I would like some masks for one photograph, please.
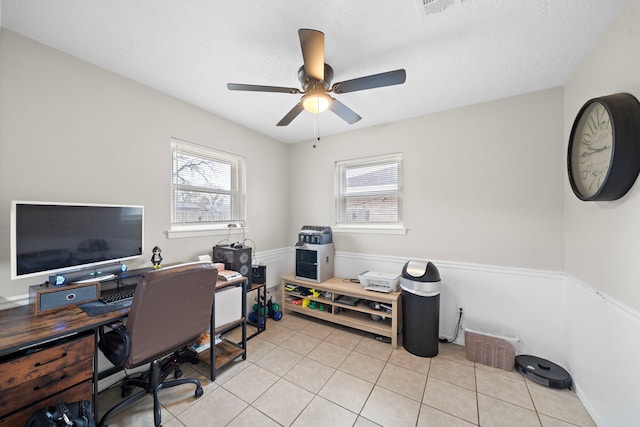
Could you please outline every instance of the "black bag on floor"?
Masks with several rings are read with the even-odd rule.
[[[86,400],[70,403],[65,403],[59,399],[55,406],[50,406],[37,410],[28,420],[25,427],[81,427],[95,427],[96,423],[93,414],[92,402]]]

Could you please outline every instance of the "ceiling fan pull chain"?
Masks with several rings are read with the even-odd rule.
[[[314,118],[314,124],[316,137],[317,141],[320,141],[319,128],[319,115],[316,114]],[[314,148],[316,148],[315,143],[313,147]]]

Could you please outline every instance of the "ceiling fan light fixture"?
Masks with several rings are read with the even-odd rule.
[[[310,112],[316,114],[320,113],[328,109],[331,104],[332,99],[327,93],[319,91],[316,91],[305,94],[302,98],[302,104],[305,109]]]

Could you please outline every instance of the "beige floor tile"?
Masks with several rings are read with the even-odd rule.
[[[476,390],[476,386],[475,371],[474,367],[439,357],[432,359],[430,367],[429,376],[452,384],[464,387],[471,390]]]
[[[302,333],[297,332],[281,344],[281,347],[288,349],[304,356],[305,356],[315,348],[319,344],[323,341],[321,339]]]
[[[251,406],[248,406],[236,417],[226,426],[229,427],[279,427],[280,425],[266,415]]]
[[[542,414],[538,413],[539,418],[543,427],[575,427],[575,424],[573,424]]]
[[[476,394],[474,391],[434,378],[430,375],[427,380],[427,383],[422,403],[472,423],[478,423],[478,412]]]
[[[478,369],[476,370],[477,390],[479,393],[512,403],[530,410],[535,410],[530,394],[523,379],[515,379],[493,372]]]
[[[336,370],[324,364],[308,358],[304,358],[283,377],[293,383],[298,385],[307,390],[313,393],[318,393],[320,390],[326,383]]]
[[[484,427],[510,427],[514,426],[523,427],[541,427],[541,424],[536,412],[495,398],[479,394],[478,397],[478,408],[480,425]]]
[[[405,368],[387,362],[376,384],[377,385],[421,403],[424,392],[427,376]]]
[[[338,370],[345,372],[372,383],[376,383],[385,365],[385,362],[379,359],[360,353],[354,351],[350,353],[339,367]]]
[[[286,312],[278,323],[278,324],[287,328],[295,331],[299,331],[306,327],[310,322],[309,318],[305,316],[299,315],[296,313]],[[272,323],[274,322],[268,322],[268,328]]]
[[[322,342],[312,350],[307,356],[312,359],[320,362],[334,368],[338,368],[350,353],[350,350],[340,346],[326,342]]]
[[[595,426],[574,391],[551,389],[534,383],[515,371],[510,372],[468,361],[463,347],[452,343],[440,343],[438,356],[431,358],[415,356],[402,348],[392,349],[390,345],[379,342],[370,334],[331,324],[290,312],[279,322],[268,320],[267,331],[248,341],[247,360],[238,359],[217,372],[215,383],[209,380],[209,364],[183,365],[184,376],[199,378],[206,394],[195,400],[190,384],[163,390],[161,394],[163,424],[167,427],[247,426],[306,425],[351,425],[359,427],[413,425],[420,427],[468,427],[482,422],[483,427],[504,425],[515,426],[541,425],[545,427]],[[110,427],[132,427],[153,425],[152,397],[146,395],[143,400],[111,418]],[[98,408],[101,414],[121,400],[119,387],[102,391],[98,397]]]
[[[445,355],[449,353],[462,352],[460,351],[465,352],[465,347],[457,344],[451,343],[444,343],[440,342],[438,346],[438,350],[439,356]]]
[[[107,423],[110,427],[143,427],[151,425],[154,425],[153,403],[153,399],[151,395],[147,395],[142,399],[136,402],[125,410],[114,414],[114,415],[108,418]],[[172,420],[174,417],[169,411],[162,407],[161,408],[161,419],[163,424]]]
[[[467,360],[466,356],[465,347],[455,345],[455,347],[447,347],[447,350],[443,352],[438,354],[439,357],[470,366],[474,366],[474,362]]]
[[[240,358],[230,363],[224,367],[217,370],[215,378],[215,384],[222,385],[253,364],[249,362]],[[200,364],[198,368],[201,372],[205,373],[205,375],[209,376],[209,369],[210,369],[208,364]]]
[[[475,362],[474,365],[477,370],[486,371],[505,376],[512,379],[525,381],[523,375],[519,372],[515,370],[509,371],[489,366]]]
[[[281,377],[285,374],[302,359],[303,356],[285,348],[279,346],[264,356],[256,362],[256,365],[260,366]]]
[[[421,405],[420,402],[415,401],[393,392],[377,386],[373,390],[364,407],[361,412],[362,416],[379,424],[386,426],[393,426],[397,427],[408,426],[415,426]]]
[[[252,403],[278,380],[278,376],[257,365],[252,365],[227,382],[222,387],[248,403]]]
[[[422,405],[416,427],[470,427],[475,426],[478,424],[471,423],[449,414],[426,405]]]
[[[577,425],[588,427],[595,426],[595,424],[575,393],[567,389],[562,390],[552,389],[538,384],[526,379],[526,384],[532,397],[535,407],[539,413],[551,416],[551,417]]]
[[[189,384],[187,385],[182,385],[174,387],[162,389],[159,393],[160,402],[162,406],[171,412],[175,417],[191,406],[199,399],[201,399],[204,395],[197,399],[196,400],[195,393],[196,389],[195,385]],[[208,389],[209,393],[214,389]],[[203,392],[205,389],[203,386]]]
[[[270,327],[268,328],[257,337],[272,343],[272,344],[279,345],[296,333],[294,330],[287,328],[277,323],[273,323],[275,324],[270,324]]]
[[[289,426],[293,422],[309,403],[313,399],[314,395],[306,390],[284,379],[281,379],[261,396],[256,401],[253,405],[254,407],[277,422],[285,426]]]
[[[211,393],[201,398],[193,405],[181,414],[179,418],[185,427],[212,427],[225,426],[243,411],[249,405],[222,387],[220,387]]]
[[[370,393],[373,388],[373,384],[348,374],[338,371],[337,370],[320,391],[318,395],[355,413],[359,413],[364,405]]]
[[[323,340],[331,334],[335,329],[331,324],[317,320],[313,320],[298,332]]]
[[[382,360],[387,361],[393,350],[393,349],[389,343],[385,343],[378,341],[374,338],[370,335],[363,337],[361,340],[354,349],[354,350],[367,355],[375,357]]]
[[[361,416],[358,416],[358,417],[354,425],[354,427],[376,427],[380,426],[380,425],[376,423]]]
[[[173,418],[167,422],[163,421],[162,423],[163,427],[184,427],[184,426],[177,418]]]
[[[274,349],[276,345],[257,336],[253,338],[247,342],[247,361],[254,363],[262,357]]]
[[[416,356],[401,347],[393,350],[388,360],[392,364],[403,367],[425,375],[429,373],[430,364],[432,359],[431,358]]]
[[[325,340],[328,342],[353,350],[363,338],[364,334],[359,331],[353,329],[347,328],[336,328]]]
[[[346,409],[318,396],[316,396],[296,419],[292,425],[294,427],[352,427],[358,415]]]

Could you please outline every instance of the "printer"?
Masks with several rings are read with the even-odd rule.
[[[379,272],[366,271],[358,275],[360,284],[364,289],[387,293],[399,290],[398,289],[398,284],[401,276],[398,274],[383,273]]]

